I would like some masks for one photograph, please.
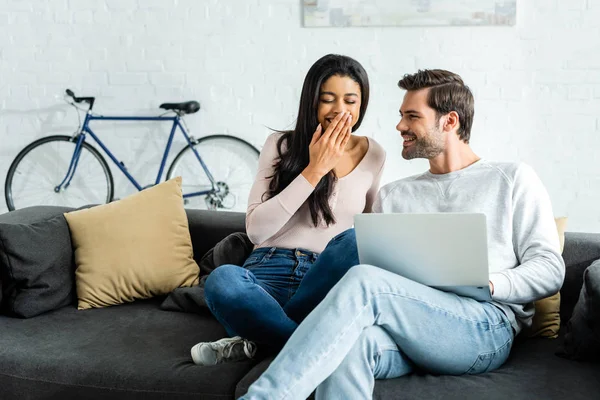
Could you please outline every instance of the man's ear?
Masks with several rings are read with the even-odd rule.
[[[445,117],[445,121],[443,126],[443,130],[447,132],[457,131],[460,125],[458,113],[455,111],[450,111]]]

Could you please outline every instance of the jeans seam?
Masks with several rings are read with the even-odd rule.
[[[384,352],[394,351],[400,353],[399,347],[395,346],[396,347],[388,346],[383,346],[385,347],[380,347],[378,348],[374,358],[370,361],[372,361],[371,369],[374,375],[375,373],[375,369],[377,365],[377,361],[381,361],[380,360]],[[377,358],[378,360],[374,359]]]
[[[442,312],[455,318],[460,320],[469,322],[478,325],[482,325],[482,322],[480,320],[470,319],[451,312],[443,308],[438,307],[420,298],[410,296],[403,294],[391,292],[379,292],[371,296],[375,297],[381,295],[388,295],[397,296],[416,301],[426,305],[431,308],[437,311]],[[486,324],[490,330],[505,327],[507,324],[504,320],[498,323],[486,323]]]
[[[215,317],[219,323],[220,323],[226,328],[228,335],[229,333],[230,332],[234,332],[234,331],[226,320],[222,317],[220,313],[218,313],[211,303],[211,302],[206,299],[205,300],[205,301],[209,309]]]
[[[308,271],[304,272],[304,273],[300,279],[300,281],[297,286],[296,284],[296,289],[294,292],[293,288],[294,284],[293,280],[297,270],[299,268],[302,261],[298,259],[296,259],[296,264],[292,269],[291,273],[289,277],[289,281],[288,302],[294,296],[300,284],[304,278],[304,277]],[[303,262],[308,263],[308,259]],[[312,267],[312,262],[308,268]]]
[[[293,295],[293,286],[294,282],[293,281],[294,275],[300,263],[300,260],[296,259],[296,262],[289,276],[288,281],[288,292],[286,304],[292,297]]]

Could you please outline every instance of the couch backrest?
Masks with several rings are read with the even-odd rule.
[[[564,323],[569,320],[573,309],[578,299],[583,279],[583,271],[595,260],[600,259],[600,233],[580,233],[566,232],[565,237],[565,244],[563,255],[567,268],[564,284],[561,290],[561,318]],[[204,254],[226,236],[235,232],[245,232],[245,214],[236,212],[216,212],[200,210],[186,210],[188,218],[195,259],[198,263]],[[73,209],[60,207],[40,206],[14,213],[7,213],[0,216],[0,223],[30,223],[47,218]]]
[[[561,292],[561,319],[564,324],[570,319],[573,309],[578,300],[583,281],[583,273],[588,266],[594,261],[600,258],[600,233],[583,233],[567,232],[565,235],[565,244],[563,254],[566,266],[566,274],[564,283]]]
[[[230,234],[236,232],[245,232],[245,213],[220,211],[220,212],[201,210],[186,210],[194,253],[194,258],[198,263],[204,254],[224,238]]]

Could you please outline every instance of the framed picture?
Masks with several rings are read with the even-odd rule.
[[[466,25],[470,26],[483,25],[514,25],[516,21],[516,6],[517,0],[502,1],[498,0],[303,0],[304,27],[344,27],[367,26],[447,26]]]

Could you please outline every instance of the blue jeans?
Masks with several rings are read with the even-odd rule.
[[[242,267],[231,265],[220,266],[209,275],[205,284],[205,299],[210,310],[231,336],[240,336],[275,349],[280,349],[296,329],[299,323],[308,315],[350,268],[358,263],[358,256],[354,230],[350,229],[334,237],[320,255],[302,249],[260,248],[253,251]]]
[[[432,373],[456,375],[477,374],[496,369],[504,363],[508,356],[513,342],[513,331],[509,320],[503,312],[492,304],[433,289],[374,266],[360,265],[352,268],[296,330],[278,356],[242,399],[305,399],[316,389],[316,399],[372,399],[374,380],[398,377],[412,372],[415,367]]]

